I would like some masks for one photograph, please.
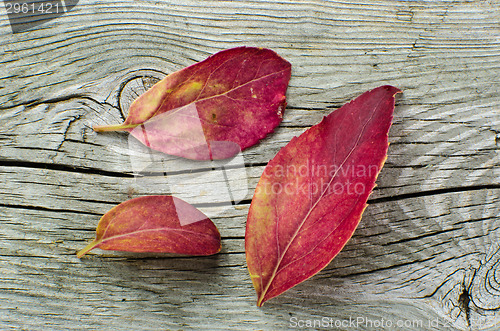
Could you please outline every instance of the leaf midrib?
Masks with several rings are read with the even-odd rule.
[[[279,74],[290,69],[287,68],[262,76],[253,79],[247,82],[236,87],[232,87],[232,88],[222,93],[199,99],[200,94],[205,88],[212,74],[218,69],[222,66],[229,61],[234,59],[228,59],[212,71],[205,82],[203,87],[200,91],[197,98],[191,102],[178,108],[174,111],[178,111],[183,108],[195,103],[211,99],[217,97],[223,96],[244,86],[259,80],[264,79],[273,75]],[[159,111],[167,100],[169,98],[165,98],[155,112],[150,118],[151,118],[157,115]],[[194,73],[188,78],[191,79],[200,69]],[[241,58],[244,54],[240,55]]]
[[[374,109],[371,116],[366,122],[363,127],[363,128],[358,136],[357,140],[353,147],[345,158],[340,166],[336,171],[330,180],[328,184],[326,189],[322,192],[320,196],[306,214],[289,241],[287,245],[278,259],[278,262],[275,267],[264,290],[261,295],[260,301],[264,299],[266,294],[274,280],[278,272],[282,270],[287,266],[280,268],[281,263],[288,250],[292,244],[295,240],[301,229],[312,212],[316,207],[321,200],[334,179],[357,147],[360,140],[369,122],[371,121],[382,101],[380,100]],[[344,219],[342,222],[346,220]]]
[[[207,235],[202,233],[183,229],[171,228],[157,228],[153,229],[147,229],[135,231],[123,234],[117,235],[102,239],[102,237],[99,241],[99,243],[102,243],[107,241],[129,236],[148,232],[162,231],[181,232],[183,233],[181,234],[190,234]],[[107,228],[105,232],[102,236],[104,237],[107,231]]]

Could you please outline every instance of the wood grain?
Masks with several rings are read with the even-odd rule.
[[[500,226],[500,23],[499,1],[317,1],[80,1],[73,10],[32,30],[13,34],[7,16],[0,5],[0,216],[0,329],[115,329],[145,330],[168,329],[269,329],[298,328],[300,322],[330,322],[315,329],[350,329],[349,318],[355,319],[359,330],[371,330],[384,320],[381,330],[495,330],[500,322]],[[360,93],[383,84],[395,85],[405,92],[397,101],[388,159],[358,230],[342,252],[323,272],[258,309],[244,261],[244,229],[250,198],[266,163],[291,139]],[[246,171],[247,183],[238,184],[238,204],[227,206],[222,194],[230,184],[216,178],[204,183],[207,166],[174,159],[148,160],[162,158],[134,145],[125,133],[96,134],[90,126],[123,122],[129,104],[160,78],[221,50],[242,45],[272,48],[293,64],[285,119],[272,135],[243,153],[244,167],[228,167],[227,175],[237,177]],[[92,239],[100,216],[115,205],[132,197],[162,193],[184,194],[213,218],[223,236],[223,250],[217,256],[202,258],[97,251],[80,261],[74,254]],[[201,174],[192,185],[208,184],[208,190],[189,193],[190,186],[181,184],[189,170]],[[140,167],[146,166],[149,177],[137,177]]]

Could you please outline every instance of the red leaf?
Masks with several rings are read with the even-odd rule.
[[[151,252],[172,253],[190,255],[210,255],[219,252],[221,247],[220,235],[215,225],[202,213],[184,201],[171,196],[145,196],[126,201],[113,208],[102,217],[97,227],[95,240],[77,254],[78,258],[95,248],[133,252]]]
[[[286,103],[286,92],[291,73],[291,64],[271,50],[251,47],[240,47],[219,52],[205,60],[173,73],[156,84],[132,103],[126,120],[122,125],[95,126],[94,131],[127,131],[150,148],[169,154],[197,160],[220,159],[228,158],[257,143],[273,130],[281,122]]]
[[[401,91],[391,86],[382,86],[366,93],[324,118],[322,122],[312,127],[298,137],[294,137],[268,164],[257,186],[248,215],[245,244],[248,268],[258,296],[257,306],[318,273],[338,254],[352,235],[359,222],[376,179],[386,159],[388,144],[388,132],[391,124],[394,107],[394,95]]]

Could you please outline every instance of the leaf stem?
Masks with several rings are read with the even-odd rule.
[[[134,128],[140,125],[140,124],[119,124],[115,125],[97,125],[93,126],[93,130],[96,132],[102,132],[119,131],[123,131],[127,129]]]
[[[77,253],[77,257],[80,258],[83,256],[98,245],[101,241],[100,241],[95,240],[90,243],[83,249],[78,252]]]

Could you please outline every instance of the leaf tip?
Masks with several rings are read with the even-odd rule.
[[[257,307],[262,307],[265,301],[263,296],[261,296],[257,301]]]
[[[391,90],[395,92],[394,94],[401,93],[403,93],[402,90],[397,87],[396,87],[392,85],[387,85],[389,84],[378,87],[384,89],[388,90]]]

